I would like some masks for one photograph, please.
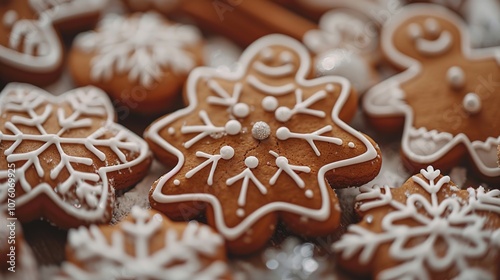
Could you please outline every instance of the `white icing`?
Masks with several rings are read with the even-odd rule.
[[[265,48],[260,51],[260,55],[263,61],[270,61],[274,56],[274,51],[269,47],[267,48]]]
[[[490,249],[498,230],[486,228],[488,222],[487,217],[479,215],[481,212],[490,215],[500,214],[500,190],[494,190],[487,192],[481,186],[476,190],[472,188],[467,189],[469,194],[468,201],[457,197],[458,188],[451,184],[450,177],[446,176],[439,177],[440,171],[429,166],[426,170],[422,169],[420,173],[425,179],[413,175],[412,180],[424,194],[419,193],[419,190],[411,191],[403,202],[393,199],[391,187],[362,187],[360,195],[356,198],[360,206],[360,211],[364,212],[378,209],[382,207],[392,209],[381,219],[382,232],[373,232],[366,228],[358,225],[351,225],[339,241],[333,245],[333,250],[340,253],[341,257],[348,259],[359,253],[359,260],[362,264],[366,264],[374,258],[380,245],[389,243],[388,253],[390,258],[396,261],[394,265],[380,272],[376,277],[382,279],[422,279],[430,278],[433,272],[442,272],[452,268],[458,275],[458,279],[477,279],[477,272],[472,273],[469,264],[469,260],[484,257]],[[481,275],[488,275],[488,272],[479,267],[474,267],[474,270],[481,271]],[[448,195],[444,198],[438,198],[438,193],[444,191]],[[406,245],[412,241],[418,241],[410,247]],[[474,277],[463,278],[468,273]],[[411,220],[411,224],[402,221]],[[495,278],[490,274],[491,279]]]
[[[6,11],[3,17],[3,23],[5,27],[10,28],[12,27],[17,20],[18,19],[18,15],[16,11],[14,10],[10,10]]]
[[[296,104],[292,110],[286,107],[281,107],[277,109],[275,113],[275,117],[278,121],[282,122],[286,122],[290,120],[293,115],[301,113],[302,114],[306,114],[322,118],[326,116],[325,112],[319,110],[311,109],[309,107],[320,100],[324,99],[327,95],[325,91],[321,90],[315,93],[310,97],[303,101],[303,93],[301,89],[296,89],[295,92],[296,100]]]
[[[259,121],[255,123],[252,128],[252,136],[257,140],[263,140],[267,139],[270,135],[271,134],[271,130],[270,126],[266,123],[261,121]]]
[[[256,77],[252,75],[249,75],[247,80],[250,85],[251,85],[258,90],[267,94],[278,96],[284,95],[289,93],[293,91],[295,89],[295,85],[292,83],[285,84],[280,86],[273,86],[265,84]]]
[[[421,53],[425,55],[433,56],[437,56],[442,54],[448,51],[453,45],[453,37],[449,31],[443,31],[437,39],[433,40],[428,40],[421,37],[416,39],[415,46],[417,50]]]
[[[221,159],[228,160],[234,157],[234,149],[230,146],[225,146],[220,149],[220,154],[212,155],[199,151],[196,152],[196,156],[199,157],[208,158],[204,162],[199,165],[186,173],[185,178],[191,178],[195,174],[208,165],[212,164],[209,175],[207,179],[207,184],[212,187],[214,174],[216,170],[218,162]]]
[[[348,145],[349,148],[355,148],[356,147],[354,143],[353,142],[349,142]]]
[[[409,24],[407,29],[408,33],[409,36],[414,40],[416,40],[422,37],[423,36],[422,31],[422,30],[419,24],[415,23],[410,23],[412,24]]]
[[[178,186],[179,184],[180,186],[180,180],[176,179],[173,181],[174,185]]]
[[[169,127],[167,132],[171,135],[175,134],[175,128],[171,127]]]
[[[425,29],[432,35],[437,35],[441,31],[441,27],[435,18],[427,18],[424,22]]]
[[[53,71],[59,67],[62,62],[62,48],[58,37],[48,18],[41,18],[38,20],[33,20],[21,19],[16,21],[11,28],[7,46],[0,45],[0,61],[11,67],[32,73],[44,73]]]
[[[313,191],[311,190],[306,190],[305,192],[305,196],[308,198],[312,198],[314,195]]]
[[[234,120],[230,120],[226,123],[224,127],[217,127],[211,122],[209,117],[205,110],[200,110],[199,115],[205,125],[197,125],[189,126],[183,125],[181,128],[181,133],[185,134],[198,133],[199,131],[199,134],[183,144],[184,148],[189,148],[200,140],[207,136],[212,135],[217,138],[219,133],[226,133],[230,135],[234,135],[238,134],[241,130],[241,125],[238,121]]]
[[[281,62],[286,63],[291,63],[293,60],[293,55],[291,53],[287,51],[283,51],[280,55],[280,58]]]
[[[481,100],[479,96],[475,93],[469,93],[464,96],[462,104],[466,112],[470,114],[475,114],[481,111],[482,106],[481,105]]]
[[[325,221],[334,209],[332,205],[328,186],[325,179],[325,173],[333,169],[348,166],[372,160],[378,156],[375,148],[364,135],[352,128],[342,121],[338,116],[350,94],[350,84],[344,77],[330,76],[312,80],[305,80],[310,70],[310,55],[300,42],[283,35],[271,35],[262,38],[253,43],[242,55],[238,67],[235,72],[222,72],[209,68],[197,68],[191,72],[186,85],[186,95],[189,103],[188,107],[168,115],[152,124],[144,136],[178,158],[177,165],[164,176],[159,179],[156,186],[152,191],[151,200],[160,203],[176,203],[186,201],[204,201],[212,207],[214,215],[214,225],[221,234],[228,240],[233,240],[243,235],[256,222],[264,216],[277,211],[294,213],[316,221]],[[248,84],[268,96],[276,96],[293,93],[297,87],[316,87],[320,85],[338,84],[339,93],[337,101],[334,106],[332,112],[328,114],[335,125],[358,140],[366,147],[366,152],[355,157],[329,163],[316,169],[317,179],[314,183],[318,190],[318,195],[321,202],[321,206],[311,209],[291,203],[280,201],[270,202],[249,213],[239,224],[232,226],[227,226],[223,212],[223,206],[217,197],[208,193],[202,193],[175,195],[164,195],[161,190],[166,186],[171,178],[177,174],[184,164],[185,156],[183,152],[170,144],[158,133],[173,122],[194,113],[198,106],[197,84],[203,80],[216,78],[236,82],[240,81],[245,78]],[[268,49],[272,51],[271,46],[281,46],[290,50],[299,60],[297,72],[293,75],[294,80],[277,91],[275,87],[270,88],[270,91],[266,91],[265,84],[261,87],[256,77],[247,74],[256,57],[260,56],[263,50]],[[237,175],[248,182],[253,174],[251,168],[246,168],[243,172]],[[240,190],[240,198],[242,195],[242,190]],[[278,55],[274,53],[270,56]]]
[[[266,96],[262,101],[262,106],[266,112],[271,112],[275,111],[278,107],[279,104],[277,99],[273,96]]]
[[[294,70],[294,65],[290,63],[275,67],[268,66],[260,61],[256,61],[258,62],[255,62],[253,68],[261,74],[271,77],[280,77],[290,75]]]
[[[247,117],[250,112],[250,109],[248,105],[244,103],[238,103],[240,97],[242,92],[243,85],[240,83],[236,83],[234,86],[232,95],[230,96],[228,92],[223,88],[220,85],[216,80],[209,80],[207,84],[211,90],[219,96],[207,96],[207,103],[214,105],[219,105],[228,107],[231,111],[236,117],[243,118]]]
[[[278,168],[276,172],[269,181],[269,185],[274,185],[279,177],[283,171],[293,179],[299,188],[305,188],[305,182],[294,172],[298,171],[299,172],[310,173],[311,169],[309,167],[305,166],[291,165],[286,157],[280,156],[276,153],[272,151],[269,153],[276,157],[275,163]]]
[[[446,20],[459,28],[461,39],[460,46],[465,58],[473,61],[496,60],[498,48],[482,49],[471,49],[470,42],[465,25],[461,19],[448,10],[435,5],[415,4],[411,9],[407,9],[391,18],[391,23],[384,26],[381,41],[381,47],[391,61],[401,68],[407,70],[386,80],[370,89],[364,97],[362,105],[365,111],[369,116],[380,117],[388,117],[403,116],[405,120],[402,141],[402,153],[413,162],[421,164],[429,164],[440,159],[458,145],[464,145],[478,170],[484,175],[491,177],[500,176],[500,169],[495,165],[489,165],[495,158],[495,152],[486,155],[486,153],[479,154],[478,149],[474,148],[473,143],[480,143],[490,147],[490,141],[471,141],[463,132],[454,135],[444,132],[432,132],[446,138],[439,137],[439,143],[434,142],[432,134],[424,140],[434,148],[414,149],[411,144],[414,140],[414,132],[418,129],[413,127],[414,119],[413,109],[404,100],[405,93],[401,90],[400,85],[421,74],[422,66],[419,61],[405,55],[397,50],[393,42],[395,32],[403,23],[414,17],[431,16]],[[493,139],[500,143],[500,135],[492,135]],[[422,148],[426,145],[418,145]],[[440,59],[438,56],[433,59]],[[422,152],[429,151],[429,153]]]
[[[36,10],[40,17],[45,17],[49,19],[53,22],[57,23],[77,17],[100,12],[108,4],[109,0],[29,0],[30,5]]]
[[[108,173],[129,169],[145,161],[149,155],[148,145],[140,138],[113,121],[114,115],[113,106],[105,93],[94,87],[79,88],[57,97],[31,85],[11,83],[0,94],[0,115],[7,113],[15,114],[9,119],[4,121],[4,130],[0,134],[0,141],[9,141],[13,143],[2,152],[7,163],[16,163],[15,171],[17,183],[24,193],[16,198],[16,206],[23,207],[42,195],[46,196],[60,209],[77,219],[89,222],[98,222],[105,219],[107,205],[113,200],[108,197],[113,192],[114,187],[108,178]],[[92,159],[66,153],[67,145],[74,145],[86,149],[101,161],[106,161],[106,155],[97,147],[108,147],[117,158],[117,162],[108,162],[106,167],[95,168],[94,172],[82,172],[76,165],[94,166]],[[40,178],[48,176],[52,179],[57,179],[63,170],[67,170],[69,176],[59,183],[55,190],[48,184],[42,181],[33,186],[27,179],[24,173],[32,167]],[[42,155],[51,146],[59,152],[59,162],[46,174],[42,166]],[[90,118],[99,119],[103,122],[100,128],[78,137],[68,137],[65,132],[89,128],[92,122]],[[60,128],[56,131],[47,129],[44,125],[50,117],[56,117]],[[28,151],[18,150],[25,141],[40,143],[39,147]],[[55,110],[53,104],[63,104],[68,103],[72,110],[68,116],[61,110]],[[8,182],[0,183],[0,201],[4,201],[7,197]],[[39,132],[33,134],[23,133],[23,126],[28,126]],[[9,177],[6,169],[0,171],[0,180]],[[75,195],[74,200],[67,200],[65,196],[74,191]],[[124,152],[136,156],[128,162]],[[88,204],[88,208],[76,207],[84,203]],[[0,210],[6,209],[6,203],[1,203]]]
[[[286,140],[291,138],[302,139],[308,142],[311,147],[317,156],[321,156],[320,152],[314,142],[315,141],[319,141],[331,143],[338,145],[342,145],[343,142],[342,139],[334,137],[321,136],[321,134],[332,131],[333,127],[329,125],[310,133],[296,133],[292,132],[286,127],[281,127],[276,131],[276,135],[278,139],[282,140]]]
[[[124,277],[138,279],[148,279],[152,278],[161,279],[166,277],[174,279],[221,279],[228,271],[228,267],[224,262],[217,260],[207,263],[202,260],[202,256],[213,258],[222,249],[224,242],[220,235],[216,234],[208,227],[195,222],[189,222],[181,234],[174,228],[168,228],[160,238],[164,240],[164,246],[155,251],[151,251],[151,244],[165,226],[165,217],[159,214],[153,214],[134,205],[131,212],[132,221],[123,222],[112,228],[111,241],[108,241],[103,230],[96,225],[92,225],[88,228],[83,227],[69,232],[68,239],[68,245],[74,253],[76,260],[85,265],[79,266],[69,262],[64,262],[61,269],[73,279],[112,279]],[[131,253],[127,247],[128,243],[132,245]]]
[[[115,74],[126,73],[131,82],[136,82],[145,87],[149,87],[160,80],[164,74],[165,69],[170,69],[177,73],[186,73],[196,66],[194,55],[185,48],[194,46],[202,39],[198,31],[194,26],[168,24],[160,15],[153,13],[145,13],[127,17],[111,14],[107,15],[99,24],[97,30],[80,34],[75,40],[75,47],[81,50],[94,55],[91,61],[91,80],[98,82],[110,81]]]
[[[245,160],[246,169],[237,175],[231,177],[226,180],[226,184],[229,186],[233,185],[236,182],[243,179],[240,192],[238,199],[238,205],[241,207],[245,206],[246,202],[246,198],[249,182],[251,180],[263,196],[264,195],[267,194],[267,189],[258,179],[251,170],[257,167],[260,161],[254,156],[248,156]]]
[[[236,213],[238,217],[244,217],[245,215],[245,211],[243,209],[239,208],[240,209],[237,209]]]
[[[453,66],[448,69],[446,76],[448,82],[453,89],[458,90],[462,89],[465,85],[465,74],[462,68],[457,66]]]

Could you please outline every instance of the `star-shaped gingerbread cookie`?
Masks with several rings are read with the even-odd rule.
[[[357,107],[356,95],[345,78],[333,76],[307,80],[311,65],[309,53],[298,41],[283,35],[270,35],[260,39],[247,48],[240,59],[238,71],[224,72],[209,68],[197,68],[190,74],[185,90],[187,107],[157,120],[145,131],[145,137],[156,156],[173,169],[154,183],[150,196],[151,206],[176,219],[189,219],[206,212],[208,223],[216,228],[228,241],[230,251],[241,254],[258,250],[269,240],[279,219],[295,232],[307,235],[318,235],[332,232],[338,225],[340,212],[337,199],[330,187],[337,188],[360,185],[369,181],[377,175],[381,164],[380,152],[373,141],[344,122],[352,117]]]
[[[486,191],[483,187],[461,190],[451,181],[450,177],[441,175],[440,171],[430,166],[408,180],[400,187],[394,189],[387,186],[361,187],[361,194],[357,196],[356,207],[363,219],[357,224],[349,226],[347,231],[338,242],[333,244],[333,249],[338,255],[337,261],[345,268],[358,275],[372,275],[374,279],[495,279],[500,273],[498,266],[500,259],[500,190]]]
[[[0,211],[13,212],[15,217],[24,222],[44,217],[59,227],[73,227],[88,223],[108,222],[111,218],[115,194],[115,189],[125,189],[132,186],[145,176],[151,161],[149,150],[146,143],[141,138],[114,122],[115,114],[111,103],[106,94],[99,89],[92,87],[79,88],[57,97],[31,85],[11,83],[2,91],[0,98]],[[11,206],[10,201],[14,201],[15,205]]]
[[[393,131],[404,127],[402,141],[402,154],[412,168],[422,168],[429,164],[444,169],[449,169],[454,166],[463,158],[468,157],[473,166],[485,180],[499,181],[500,177],[500,169],[496,163],[495,150],[500,141],[500,112],[498,108],[500,104],[500,48],[482,49],[470,49],[470,42],[464,24],[456,15],[442,7],[428,4],[417,4],[409,6],[396,15],[383,27],[381,43],[383,52],[393,64],[404,71],[373,87],[366,96],[363,103],[364,108],[371,122],[382,131]]]

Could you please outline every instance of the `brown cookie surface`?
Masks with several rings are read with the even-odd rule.
[[[69,56],[69,67],[75,82],[79,85],[94,85],[103,89],[114,99],[127,106],[132,111],[144,114],[156,114],[164,112],[175,107],[181,88],[185,81],[190,70],[202,63],[202,38],[196,27],[169,22],[159,14],[151,13],[139,13],[128,16],[109,14],[98,24],[96,30],[80,34],[75,40]]]
[[[497,264],[500,260],[500,190],[486,191],[484,188],[461,190],[451,181],[450,177],[441,175],[439,171],[430,166],[406,181],[401,187],[393,188],[386,186],[362,187],[360,196],[358,194],[356,207],[363,220],[357,224],[349,226],[347,231],[333,247],[338,256],[339,263],[352,273],[372,276],[376,279],[494,279],[499,273]]]
[[[141,209],[137,206],[131,209],[131,214],[118,224],[113,226],[100,226],[92,225],[88,228],[73,229],[69,233],[66,256],[68,260],[62,266],[63,273],[70,279],[114,279],[123,277],[135,279],[231,279],[230,272],[226,262],[224,240],[209,227],[196,222],[182,223],[173,223],[158,211]]]
[[[366,183],[376,176],[381,166],[380,151],[370,139],[347,125],[344,121],[352,117],[356,109],[356,97],[346,79],[332,76],[309,80],[305,79],[311,69],[309,54],[299,42],[283,35],[270,35],[259,40],[246,49],[240,60],[240,68],[234,74],[207,68],[197,68],[190,74],[185,91],[188,107],[159,119],[146,130],[145,137],[156,157],[173,169],[155,183],[150,194],[151,206],[176,219],[189,219],[206,212],[209,224],[215,227],[229,242],[229,251],[239,254],[249,253],[259,249],[267,242],[274,231],[278,219],[282,220],[295,232],[311,236],[328,234],[338,226],[339,214],[338,201],[330,187],[339,188]]]
[[[500,91],[498,85],[500,78],[500,65],[497,48],[472,50],[463,22],[449,11],[439,6],[420,4],[408,5],[382,29],[382,50],[392,63],[405,71],[388,79],[372,88],[363,100],[363,106],[372,124],[384,131],[400,130],[403,125],[402,153],[408,165],[414,168],[422,168],[429,164],[447,170],[456,165],[459,160],[467,157],[478,172],[485,180],[496,181],[500,180],[500,170],[496,163],[495,150],[500,141],[500,111],[496,110],[500,102]]]
[[[19,221],[26,222],[43,217],[56,225],[64,228],[99,222],[108,222],[111,218],[115,189],[126,189],[141,180],[149,168],[151,160],[148,146],[141,138],[114,122],[115,114],[110,101],[102,91],[93,87],[79,88],[57,97],[31,85],[11,83],[3,91],[0,96],[0,149],[2,153],[0,160],[0,211],[10,210],[7,201],[12,198],[16,200],[15,213]],[[14,186],[14,197],[10,196]],[[11,184],[13,178],[16,184]]]

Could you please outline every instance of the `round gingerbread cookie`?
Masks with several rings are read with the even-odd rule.
[[[14,216],[22,222],[28,222],[39,218],[43,218],[62,228],[74,227],[84,224],[109,222],[114,204],[115,189],[125,189],[132,186],[144,177],[149,168],[151,157],[147,145],[141,138],[114,122],[115,114],[111,103],[105,93],[95,87],[87,87],[76,89],[57,97],[31,85],[11,83],[0,93],[0,185],[0,212],[10,212],[14,208]],[[15,199],[15,208],[7,202]]]
[[[417,169],[429,164],[447,170],[459,163],[460,159],[467,157],[472,165],[485,180],[496,181],[500,180],[500,169],[496,163],[496,149],[500,141],[500,91],[498,86],[500,79],[500,49],[496,48],[474,50],[470,48],[470,41],[463,22],[452,12],[442,7],[428,4],[414,4],[408,6],[385,25],[382,31],[381,47],[390,62],[404,71],[373,87],[366,95],[363,101],[363,106],[370,122],[377,128],[383,131],[397,131],[403,128],[402,147],[402,154],[408,166]]]
[[[310,55],[301,43],[285,35],[269,35],[258,40],[245,50],[239,61],[239,68],[234,72],[223,72],[210,68],[197,68],[190,74],[185,91],[187,107],[157,120],[145,131],[145,137],[156,156],[173,169],[155,182],[150,194],[150,204],[175,219],[189,219],[206,212],[208,223],[224,236],[232,253],[241,254],[251,253],[262,248],[274,232],[278,220],[282,220],[292,231],[309,236],[322,235],[332,232],[339,224],[340,210],[336,196],[330,187],[337,188],[360,185],[373,179],[380,170],[381,161],[379,149],[372,140],[345,123],[353,117],[357,107],[357,97],[346,78],[330,76],[310,80],[306,79],[311,69]]]
[[[69,57],[69,67],[75,82],[79,85],[94,85],[103,89],[114,99],[128,107],[132,111],[144,114],[155,114],[167,111],[175,106],[181,89],[190,70],[202,63],[202,50],[203,44],[201,35],[194,26],[177,24],[166,20],[161,15],[151,12],[143,14],[139,13],[128,16],[109,14],[99,23],[95,31],[80,34],[74,41]]]
[[[357,224],[349,226],[347,232],[333,246],[339,264],[356,275],[370,275],[375,279],[496,279],[500,273],[498,265],[500,261],[500,189],[486,191],[483,187],[461,190],[451,181],[450,177],[441,175],[440,171],[430,166],[408,180],[401,187],[391,188],[387,186],[361,187],[361,194],[357,196],[356,208],[362,217],[362,221]]]
[[[62,264],[62,271],[64,275],[58,279],[86,280],[91,279],[121,279],[125,274],[127,279],[231,279],[230,271],[227,263],[224,240],[209,227],[193,221],[188,223],[174,223],[156,210],[144,210],[134,205],[129,216],[115,226],[106,225],[98,226],[92,225],[88,228],[83,227],[69,231],[66,252],[67,261]]]

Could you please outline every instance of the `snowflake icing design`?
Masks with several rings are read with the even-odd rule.
[[[195,58],[187,48],[196,45],[201,39],[200,34],[196,28],[191,26],[167,23],[159,14],[151,12],[142,14],[135,14],[129,17],[112,14],[106,16],[99,24],[97,30],[81,34],[76,39],[76,47],[86,52],[96,53],[91,62],[91,78],[96,81],[109,81],[114,74],[127,73],[129,80],[138,82],[142,86],[149,87],[161,78],[164,69],[168,67],[177,73],[186,73],[196,66]]]
[[[7,202],[10,173],[9,169],[15,169],[16,191],[16,204],[19,211],[42,195],[47,196],[53,204],[69,215],[87,222],[98,222],[110,219],[110,210],[114,199],[113,195],[115,186],[122,188],[132,185],[133,181],[114,185],[114,176],[108,178],[108,173],[129,174],[135,182],[147,169],[148,163],[137,169],[135,175],[130,171],[138,165],[149,161],[149,153],[147,145],[141,138],[114,122],[114,111],[111,103],[103,91],[93,87],[79,88],[57,97],[31,85],[11,83],[3,90],[0,100],[0,145],[2,152],[0,159],[0,201]],[[47,214],[50,221],[57,223],[57,218]],[[7,203],[2,203],[1,209],[5,209]]]
[[[121,279],[121,277],[139,279],[225,279],[229,270],[224,260],[219,259],[224,249],[224,240],[208,227],[195,222],[190,222],[182,226],[174,224],[161,214],[155,211],[142,209],[134,205],[128,218],[114,226],[100,226],[92,225],[88,228],[73,229],[69,233],[68,242],[71,253],[76,261],[63,263],[63,271],[73,279]],[[150,245],[154,242],[159,243],[160,238],[164,242],[161,248],[155,248]],[[132,247],[132,253],[126,248]],[[63,277],[59,279],[67,279]]]
[[[426,169],[422,169],[420,175],[415,175],[400,188],[378,187],[361,187],[361,193],[357,198],[359,209],[365,218],[361,224],[349,226],[348,231],[333,247],[334,251],[338,252],[343,259],[350,259],[355,255],[359,254],[358,262],[362,265],[368,264],[379,254],[383,244],[390,242],[390,246],[387,250],[390,258],[399,262],[377,274],[377,279],[429,279],[432,272],[441,272],[454,268],[458,274],[458,279],[493,279],[489,272],[469,264],[470,260],[482,258],[494,247],[500,248],[500,190],[493,190],[486,192],[484,188],[460,190],[451,182],[449,176],[441,176],[439,171],[430,166]],[[371,224],[380,223],[381,230],[371,231]],[[376,217],[381,211],[384,215],[380,220]],[[440,252],[444,248],[445,252]]]
[[[259,220],[262,216],[282,211],[300,215],[304,224],[309,220],[324,221],[339,211],[331,203],[333,194],[329,193],[325,177],[336,187],[346,186],[335,180],[341,169],[334,174],[331,170],[342,167],[346,170],[355,165],[366,164],[366,170],[375,173],[379,155],[376,148],[366,137],[343,122],[338,115],[343,107],[353,96],[350,92],[350,85],[346,79],[332,76],[311,80],[305,79],[310,68],[309,54],[299,42],[283,35],[271,35],[258,40],[245,51],[240,60],[240,68],[234,73],[222,73],[210,68],[196,68],[189,77],[187,85],[188,107],[158,120],[145,133],[146,140],[152,142],[153,152],[163,155],[167,152],[179,159],[173,162],[163,158],[166,164],[176,166],[156,182],[150,200],[153,207],[160,210],[167,204],[202,200],[214,208],[216,229],[231,241],[248,234],[247,229]],[[173,211],[162,210],[169,215],[187,217],[181,208]],[[350,178],[352,184],[363,184],[355,180],[361,176]],[[283,193],[293,194],[290,201]],[[219,201],[218,195],[225,197]]]

